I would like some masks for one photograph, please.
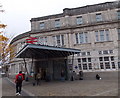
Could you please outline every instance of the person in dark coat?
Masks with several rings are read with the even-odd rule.
[[[83,71],[79,71],[79,80],[83,80]]]
[[[96,74],[96,78],[97,80],[101,80],[101,78],[99,74]]]

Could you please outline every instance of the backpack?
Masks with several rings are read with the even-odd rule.
[[[17,81],[22,81],[23,79],[22,80],[22,75],[18,75]]]

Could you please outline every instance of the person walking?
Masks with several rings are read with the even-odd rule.
[[[79,80],[83,80],[83,71],[79,71]]]
[[[37,73],[36,77],[37,85],[40,85],[41,77],[41,73]]]
[[[19,73],[20,74],[17,74],[15,78],[16,88],[16,96],[19,95],[21,95],[22,83],[24,79],[22,72],[21,70]]]
[[[64,81],[65,79],[65,73],[63,69],[61,72],[61,81]]]

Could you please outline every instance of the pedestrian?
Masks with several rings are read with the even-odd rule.
[[[65,79],[65,73],[63,69],[61,72],[61,81],[64,81]]]
[[[37,85],[40,85],[41,79],[41,73],[39,73],[41,72],[37,73],[36,77]]]
[[[101,78],[99,74],[96,74],[96,78],[97,80],[101,80]]]
[[[16,88],[16,95],[21,95],[22,83],[24,79],[22,72],[21,70],[19,73],[20,74],[17,74],[15,78]]]
[[[71,74],[71,81],[74,81],[75,79],[76,74],[75,71],[72,71]]]
[[[83,71],[79,71],[79,80],[83,80]]]

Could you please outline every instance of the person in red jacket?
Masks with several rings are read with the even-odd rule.
[[[15,78],[16,88],[16,95],[20,95],[21,94],[22,82],[24,79],[22,72],[21,70],[19,73],[20,74],[17,74]]]

